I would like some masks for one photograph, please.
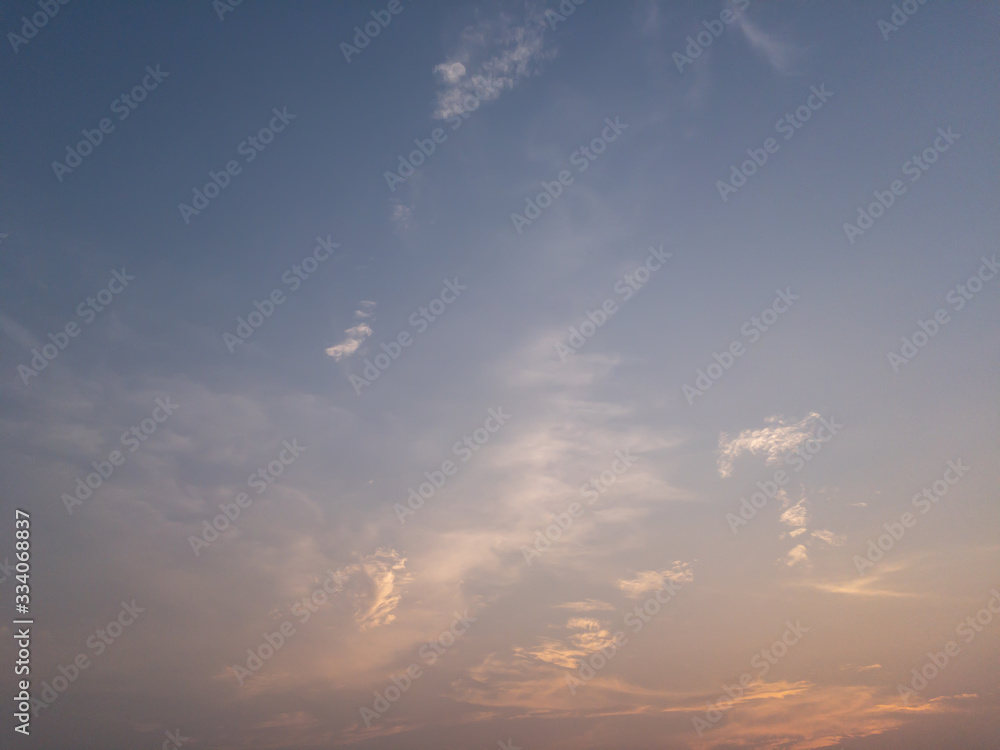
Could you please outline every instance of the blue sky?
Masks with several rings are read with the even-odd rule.
[[[29,39],[23,29],[40,5],[5,5],[2,96],[22,116],[5,120],[0,235],[4,507],[32,513],[33,692],[84,652],[94,664],[34,717],[29,747],[154,746],[178,726],[189,748],[318,747],[701,747],[834,748],[995,746],[999,639],[995,617],[968,641],[957,624],[997,600],[997,220],[996,3],[835,4],[596,2],[397,3],[65,4]],[[147,610],[99,655],[86,641],[133,599]],[[960,651],[916,696],[899,689],[951,638]],[[247,656],[286,621],[296,630],[255,672]],[[750,660],[791,630],[808,627],[763,674]],[[414,663],[423,671],[383,712],[376,698]],[[739,508],[782,470],[786,481],[752,514]],[[711,706],[747,670],[753,681],[716,716]],[[908,511],[913,523],[878,556],[878,539]],[[347,49],[366,25],[379,31],[363,48]],[[295,604],[321,590],[315,613]],[[0,557],[14,559],[13,534],[6,534]],[[627,614],[649,604],[649,622]]]

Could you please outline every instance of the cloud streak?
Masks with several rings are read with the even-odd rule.
[[[552,57],[555,53],[545,47],[545,18],[535,6],[529,5],[522,20],[516,21],[506,14],[467,28],[463,31],[460,44],[447,60],[435,66],[433,72],[444,88],[438,92],[434,119],[448,119],[496,99],[505,91],[511,90],[525,78],[538,72],[541,62]]]
[[[675,561],[674,565],[670,568],[662,571],[649,570],[640,572],[631,578],[618,580],[616,585],[627,596],[631,598],[640,598],[644,595],[659,590],[668,582],[687,583],[694,579],[690,564],[679,561]]]
[[[775,71],[785,75],[791,74],[794,70],[799,54],[799,49],[795,46],[778,38],[774,34],[767,32],[750,20],[746,11],[736,10],[736,25],[746,40],[755,51],[766,59],[769,64]]]

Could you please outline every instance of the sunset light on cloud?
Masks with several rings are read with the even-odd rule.
[[[997,61],[997,1],[821,3],[560,0],[129,3],[18,1],[0,11],[8,64],[0,83],[7,108],[0,196],[3,511],[0,532],[5,748],[244,750],[370,749],[995,750],[1000,746],[1000,398]]]

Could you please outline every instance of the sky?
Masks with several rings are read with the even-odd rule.
[[[998,110],[997,2],[810,3],[503,0],[495,2],[104,3],[15,1],[0,8],[0,94],[13,114],[0,125],[0,470],[0,578],[5,747],[236,750],[263,748],[734,749],[996,748],[1000,737],[1000,517],[998,513]]]

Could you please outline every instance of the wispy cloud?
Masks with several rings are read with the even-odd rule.
[[[806,534],[802,542],[798,544],[781,558],[788,567],[799,565],[809,567],[810,561],[808,555],[808,551],[818,540],[832,546],[842,546],[846,541],[846,537],[826,529],[822,529],[810,531],[807,527],[809,520],[808,503],[804,497],[792,506],[789,497],[781,492],[784,510],[779,518],[779,522],[788,527],[787,536],[794,539]],[[786,534],[782,533],[780,538],[785,538]]]
[[[394,550],[379,550],[364,558],[353,567],[354,571],[362,573],[367,580],[363,581],[364,585],[355,593],[356,603],[354,619],[362,631],[389,624],[395,620],[394,611],[402,599],[401,586],[413,580],[405,571],[406,559]]]
[[[26,349],[40,345],[38,340],[25,328],[12,319],[0,313],[0,333]]]
[[[811,537],[819,539],[827,543],[832,546],[842,546],[846,541],[846,536],[836,534],[831,531],[823,529],[811,532]]]
[[[805,527],[808,519],[808,513],[804,498],[793,506],[786,509],[780,516],[779,521],[792,529],[800,527]]]
[[[373,331],[367,322],[362,322],[345,330],[347,338],[342,342],[326,349],[326,354],[338,361],[355,354],[365,339],[372,335]],[[375,302],[363,299],[355,313],[355,318],[364,319],[372,316]]]
[[[606,647],[614,641],[608,623],[589,617],[572,617],[566,622],[565,629],[570,632],[561,640],[556,638],[540,638],[536,645],[528,647],[516,647],[512,650],[516,656],[571,669],[578,667],[581,659]]]
[[[617,581],[617,585],[629,598],[638,598],[647,593],[657,591],[669,581],[685,583],[693,580],[693,573],[689,564],[676,560],[672,568],[661,571],[643,571],[638,573],[630,579],[621,579]]]
[[[392,206],[391,220],[398,229],[403,230],[408,230],[412,228],[413,224],[413,207],[401,203],[397,203]]]
[[[760,54],[764,56],[773,69],[782,74],[788,74],[792,73],[800,51],[798,47],[777,37],[771,33],[767,32],[751,21],[746,12],[737,10],[736,15],[736,24],[750,45]]]
[[[458,48],[450,55],[448,60],[435,66],[434,73],[444,87],[437,95],[436,119],[447,119],[499,97],[503,91],[513,89],[522,79],[536,73],[542,60],[552,57],[554,53],[546,50],[544,45],[546,26],[541,10],[533,5],[529,5],[522,20],[516,20],[503,13],[496,19],[482,22],[463,31]],[[477,104],[469,97],[475,97]]]
[[[808,566],[809,562],[807,550],[805,546],[800,543],[787,553],[784,559],[785,563],[788,567],[793,567],[800,564]]]
[[[933,596],[906,574],[912,572],[916,563],[911,559],[893,563],[889,562],[883,564],[881,568],[870,571],[864,576],[853,576],[848,578],[830,579],[823,581],[808,582],[804,584],[825,592],[863,597],[888,598],[913,598]]]
[[[599,611],[613,611],[614,607],[609,603],[604,602],[593,599],[589,599],[585,601],[561,603],[563,604],[553,605],[556,608],[565,609],[569,609],[580,612]]]

